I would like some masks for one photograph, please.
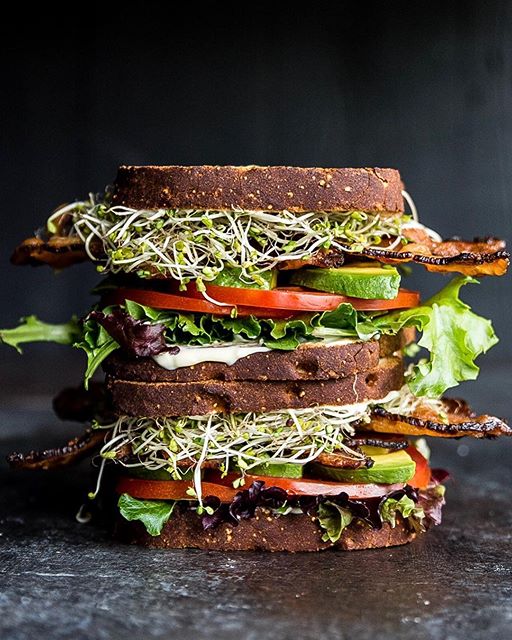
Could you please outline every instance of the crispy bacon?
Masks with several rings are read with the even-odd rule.
[[[105,436],[105,431],[94,431],[88,428],[82,435],[74,438],[61,447],[40,451],[31,451],[26,454],[14,452],[7,456],[7,461],[12,468],[21,469],[42,469],[47,470],[70,465],[77,462],[87,456],[91,455],[100,448]]]
[[[447,399],[443,400],[443,412],[437,412],[431,408],[426,406],[418,408],[412,416],[407,416],[391,413],[380,407],[373,408],[371,422],[360,426],[361,431],[397,434],[411,436],[429,436],[454,438],[464,436],[470,436],[478,438],[490,438],[502,435],[512,435],[512,430],[504,420],[488,415],[476,415],[463,399]]]
[[[369,457],[365,456],[359,459],[349,457],[340,453],[327,453],[323,452],[314,461],[326,466],[344,469],[356,469],[368,467],[373,464]]]
[[[505,242],[494,237],[481,240],[476,238],[473,242],[457,240],[446,240],[440,243],[432,242],[428,245],[412,243],[406,245],[397,251],[389,251],[385,249],[367,249],[362,252],[363,256],[375,258],[382,262],[389,263],[415,262],[423,265],[429,271],[445,272],[453,271],[473,276],[478,275],[502,275],[506,273],[509,263],[510,256],[505,250]]]
[[[16,265],[27,265],[38,266],[42,264],[47,264],[55,269],[61,269],[77,263],[83,262],[89,259],[88,255],[81,240],[77,237],[70,236],[66,237],[52,236],[48,241],[37,237],[29,238],[24,241],[16,248],[11,257],[11,262]],[[91,243],[91,250],[98,253],[98,258],[102,258],[102,250],[100,245]]]
[[[504,275],[508,269],[510,255],[505,250],[505,242],[495,238],[476,239],[472,242],[457,240],[446,240],[442,242],[425,241],[421,243],[414,242],[404,245],[399,250],[391,251],[385,248],[363,250],[358,256],[372,258],[384,263],[395,264],[414,262],[421,264],[429,271],[436,272],[456,272],[471,276],[486,275]],[[337,263],[336,257],[343,255],[334,251],[316,253],[305,260],[292,260],[281,264],[280,268],[285,270],[296,269],[306,266],[314,266],[326,268],[343,264],[343,259]]]
[[[406,438],[394,435],[382,434],[377,435],[369,433],[359,433],[354,436],[344,440],[344,444],[351,449],[363,446],[371,446],[395,451],[407,448],[410,444]]]
[[[62,420],[67,420],[81,422],[87,422],[100,417],[104,422],[114,417],[113,416],[112,410],[108,403],[105,385],[103,382],[91,382],[87,391],[82,384],[77,387],[65,388],[53,399],[53,408],[57,416]]]

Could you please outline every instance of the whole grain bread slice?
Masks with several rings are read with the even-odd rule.
[[[120,415],[152,417],[205,415],[209,413],[262,412],[291,408],[295,409],[323,405],[333,405],[340,406],[384,397],[392,390],[400,388],[403,383],[403,360],[397,357],[381,358],[375,369],[340,378],[322,381],[227,381],[213,380],[193,382],[153,382],[128,381],[108,376],[107,381],[115,412]]]
[[[241,520],[237,526],[229,523],[222,523],[213,529],[203,530],[201,519],[194,511],[182,511],[176,509],[159,536],[150,536],[140,522],[128,522],[119,516],[115,531],[115,537],[123,542],[155,548],[194,548],[224,551],[270,551],[311,552],[329,549],[354,550],[386,547],[407,544],[418,536],[398,514],[394,528],[385,522],[381,529],[374,529],[358,521],[354,521],[345,529],[336,543],[322,540],[322,531],[315,517],[303,514],[278,516],[267,509],[258,507],[253,518]]]
[[[186,382],[210,380],[223,380],[227,381],[244,380],[264,381],[273,380],[324,380],[335,379],[374,369],[378,364],[379,358],[395,354],[403,347],[410,332],[401,332],[396,336],[384,336],[379,340],[341,344],[327,344],[320,342],[305,343],[292,351],[272,351],[252,354],[240,359],[232,365],[218,362],[204,362],[194,365],[173,370],[167,370],[160,366],[151,358],[134,359],[116,351],[103,365],[105,372],[112,377],[127,381],[150,382]]]
[[[401,213],[405,209],[402,194],[403,186],[399,171],[387,168],[308,168],[284,166],[123,166],[119,167],[113,190],[113,204],[122,205],[136,209],[198,209],[221,210],[231,209],[277,211],[286,210],[297,213],[313,211],[351,211],[355,210],[385,214]]]

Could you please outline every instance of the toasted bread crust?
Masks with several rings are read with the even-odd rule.
[[[389,357],[380,360],[375,369],[336,379],[321,381],[270,381],[266,382],[209,380],[196,382],[157,382],[153,383],[121,380],[111,376],[107,377],[107,383],[112,399],[114,410],[121,415],[152,417],[202,415],[212,412],[222,413],[245,412],[266,412],[275,410],[304,408],[320,405],[333,405],[340,406],[384,397],[389,391],[400,388],[403,383],[403,363],[401,358]]]
[[[175,513],[164,526],[161,536],[151,537],[140,522],[128,522],[119,516],[114,537],[124,542],[155,548],[196,548],[223,551],[270,551],[311,552],[329,549],[352,550],[379,548],[405,544],[414,540],[417,536],[398,515],[395,529],[385,523],[379,531],[359,522],[353,522],[346,528],[337,542],[333,544],[322,540],[322,532],[315,517],[300,514],[277,517],[266,509],[258,508],[254,517],[240,522],[237,527],[226,522],[213,529],[205,531],[201,524],[201,519],[192,511]]]
[[[137,209],[199,209],[222,210],[236,208],[246,210],[287,211],[299,213],[311,211],[346,211],[359,210],[378,213],[401,213],[404,209],[402,193],[403,185],[398,171],[394,169],[368,168],[307,168],[284,166],[205,166],[120,166],[114,185],[113,203]]]

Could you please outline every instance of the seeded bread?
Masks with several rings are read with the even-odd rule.
[[[157,382],[153,383],[121,380],[108,375],[107,383],[115,412],[120,415],[153,417],[203,415],[213,412],[223,413],[244,412],[265,412],[283,409],[295,409],[323,405],[345,405],[383,397],[392,390],[400,388],[403,383],[403,363],[401,358],[389,357],[380,360],[378,366],[374,369],[342,378],[322,381],[269,381],[265,382],[212,380],[193,382]]]
[[[355,342],[341,345],[320,343],[305,343],[293,351],[272,351],[252,354],[236,361],[233,365],[217,362],[205,362],[173,370],[166,370],[150,358],[133,359],[116,351],[103,365],[105,372],[115,378],[128,381],[151,382],[185,382],[209,380],[223,380],[227,381],[242,380],[264,381],[271,380],[324,380],[341,378],[355,373],[374,369],[378,364],[379,358],[394,354],[404,346],[407,334],[403,332],[396,336],[384,336],[379,340],[364,342]]]
[[[286,210],[297,213],[313,211],[351,211],[356,210],[374,213],[389,214],[403,212],[404,208],[402,193],[403,185],[398,171],[394,169],[368,168],[306,168],[283,166],[120,166],[114,185],[113,203],[137,209],[199,209],[222,210],[230,209],[278,211]]]
[[[136,521],[128,522],[119,516],[114,537],[124,542],[155,548],[196,548],[221,551],[268,551],[311,552],[329,549],[354,550],[394,546],[405,544],[415,539],[417,534],[411,530],[398,514],[395,529],[385,523],[379,531],[359,522],[353,522],[344,531],[338,541],[334,544],[322,540],[322,532],[315,517],[300,514],[277,517],[266,509],[258,508],[254,517],[240,522],[237,527],[226,522],[213,529],[204,531],[200,519],[194,511],[180,512],[176,509],[169,521],[165,525],[160,536],[153,537],[148,534],[142,524]]]

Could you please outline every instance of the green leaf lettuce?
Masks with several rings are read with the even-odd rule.
[[[19,327],[11,329],[4,329],[0,330],[0,341],[13,347],[21,353],[20,344],[32,342],[51,342],[62,344],[73,345],[76,340],[80,338],[81,334],[81,329],[79,321],[74,317],[68,322],[63,324],[54,324],[46,323],[40,320],[36,316],[32,315],[21,319]]]
[[[318,521],[321,528],[325,531],[321,539],[325,542],[337,543],[344,529],[353,521],[353,515],[349,510],[329,501],[325,501],[320,504],[318,508]]]
[[[437,397],[462,381],[475,379],[480,371],[474,360],[498,342],[490,321],[477,315],[459,297],[461,286],[477,282],[474,278],[461,276],[454,279],[437,294],[416,308],[383,313],[358,312],[350,304],[344,303],[333,311],[301,315],[288,320],[261,319],[254,317],[230,317],[156,309],[127,300],[123,306],[127,314],[138,321],[163,325],[166,344],[172,345],[202,345],[231,342],[242,339],[259,341],[269,348],[279,350],[293,350],[305,341],[315,341],[327,338],[349,338],[369,340],[383,334],[395,335],[404,327],[413,327],[422,333],[418,344],[429,352],[428,359],[418,361],[408,379],[409,388],[417,396]],[[103,360],[120,346],[97,321],[87,317],[82,324],[75,319],[63,325],[47,324],[30,315],[15,329],[0,330],[0,340],[20,350],[20,343],[43,340],[73,345],[86,351],[88,362],[85,377],[86,384]],[[110,307],[103,310],[106,315],[114,308]]]
[[[422,332],[418,345],[425,348],[430,352],[430,358],[417,364],[408,382],[411,391],[417,396],[439,397],[448,389],[455,386],[462,381],[476,379],[480,368],[475,364],[475,359],[498,342],[490,321],[476,314],[459,297],[461,286],[470,283],[479,283],[474,278],[461,276],[454,279],[438,293],[418,307],[384,315],[366,322],[369,331],[371,327],[383,333],[395,334],[402,328],[412,326]]]
[[[149,500],[140,500],[132,497],[126,493],[121,495],[118,501],[118,507],[121,514],[127,521],[140,520],[145,527],[148,533],[152,536],[159,536],[163,527],[167,522],[171,516],[176,502]]]
[[[400,499],[392,498],[388,498],[380,505],[379,510],[380,515],[383,521],[389,523],[392,529],[396,527],[396,517],[398,513],[418,532],[424,531],[424,527],[423,522],[425,515],[423,508],[419,507],[409,496],[403,495]]]

